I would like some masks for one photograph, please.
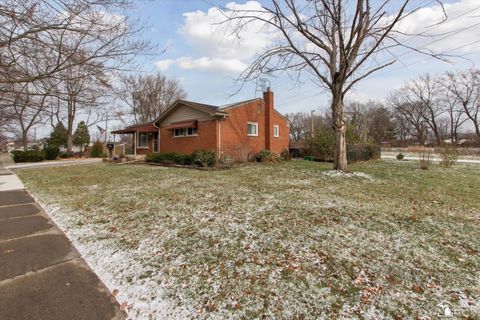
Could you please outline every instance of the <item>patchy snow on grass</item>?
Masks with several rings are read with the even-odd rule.
[[[147,254],[154,254],[151,246],[141,246],[137,249],[126,249],[120,246],[105,230],[94,224],[84,225],[77,220],[75,213],[55,205],[45,205],[40,200],[36,199],[44,210],[67,236],[90,267],[112,293],[131,319],[186,319],[194,310],[189,310],[188,305],[177,306],[165,296],[165,288],[169,284],[164,282],[156,270],[143,264],[138,257]]]
[[[340,178],[356,178],[365,179],[370,181],[374,181],[374,179],[371,175],[361,172],[344,172],[337,170],[328,170],[330,171],[326,171],[322,172],[322,174],[329,177]]]
[[[380,161],[351,166],[355,174],[345,176],[328,171],[329,164],[293,161],[285,164],[247,166],[232,170],[204,171],[138,166],[95,165],[91,166],[20,171],[20,177],[78,249],[92,268],[127,309],[131,319],[248,319],[257,318],[280,319],[363,318],[436,318],[440,301],[448,301],[455,310],[471,317],[477,316],[480,303],[480,255],[478,189],[480,178],[473,167],[422,170],[415,164],[407,165]]]

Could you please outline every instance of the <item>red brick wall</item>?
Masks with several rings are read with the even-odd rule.
[[[289,131],[287,121],[275,111],[271,112],[270,130],[266,130],[265,107],[264,102],[258,100],[247,104],[226,110],[231,114],[226,119],[220,122],[221,128],[221,154],[228,155],[233,157],[237,160],[246,160],[248,156],[259,152],[266,149],[266,134],[270,134],[270,150],[277,153],[281,153],[286,147],[288,150],[289,140]],[[258,122],[258,136],[247,136],[247,122]],[[273,137],[273,125],[279,124],[280,134],[278,138]]]
[[[216,150],[217,142],[217,120],[211,120],[207,121],[199,121],[198,123],[197,136],[185,137],[173,137],[173,130],[164,128],[160,128],[160,152],[164,153],[169,152],[175,152],[187,154],[199,149]]]
[[[288,150],[289,144],[289,127],[287,121],[276,112],[273,113],[271,124],[272,128],[271,133],[271,142],[270,151],[280,154],[284,149]],[[273,125],[279,125],[279,137],[273,137]]]
[[[238,160],[242,161],[247,159],[249,155],[259,152],[265,148],[265,121],[264,106],[263,102],[257,100],[241,106],[232,108],[227,110],[230,115],[224,120],[220,122],[221,128],[221,135],[220,139],[221,147],[221,152],[224,156],[228,155]],[[247,136],[247,122],[258,122],[258,136]]]

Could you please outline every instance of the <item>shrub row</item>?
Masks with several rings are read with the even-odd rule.
[[[193,164],[201,166],[209,167],[213,166],[216,162],[216,155],[214,151],[206,150],[195,150],[192,154],[170,153],[151,153],[146,156],[146,160],[147,162],[168,164],[191,165]]]
[[[15,163],[22,162],[40,162],[44,160],[45,158],[45,152],[36,150],[20,151],[22,150],[14,150],[13,152],[12,150],[13,160]]]
[[[287,161],[291,159],[290,153],[289,153],[288,149],[284,149],[281,154],[274,153],[269,150],[263,150],[258,153],[254,156],[256,161],[259,162],[274,162]]]
[[[185,165],[192,164],[192,156],[188,154],[172,153],[174,152],[170,153],[152,153],[147,155],[146,157],[146,161],[156,163],[173,164],[173,163]]]

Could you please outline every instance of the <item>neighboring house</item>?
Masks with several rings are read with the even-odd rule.
[[[289,130],[286,118],[274,109],[274,99],[273,92],[268,89],[264,94],[263,99],[258,98],[218,107],[179,99],[164,112],[153,122],[129,126],[120,130],[112,131],[113,134],[134,134],[134,151],[136,155],[154,152],[167,152],[190,153],[199,149],[215,150],[220,158],[229,157],[239,160],[245,160],[251,155],[267,149],[278,154],[289,148]]]

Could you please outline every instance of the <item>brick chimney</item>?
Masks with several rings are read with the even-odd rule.
[[[265,105],[265,148],[266,150],[270,150],[271,146],[271,140],[273,136],[273,124],[274,102],[274,97],[273,93],[270,89],[270,87],[268,87],[266,91],[263,94],[263,98]]]

